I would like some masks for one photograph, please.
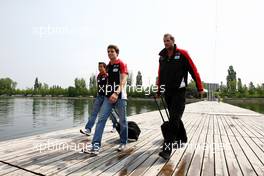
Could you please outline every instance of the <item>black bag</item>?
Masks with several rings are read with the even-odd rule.
[[[157,101],[155,95],[154,98],[155,102],[160,114],[163,121],[163,124],[161,125],[161,129],[163,137],[165,142],[171,142],[176,140],[175,129],[172,129],[171,123],[169,123],[170,118],[169,115],[168,111],[164,102],[164,100],[162,96],[160,97],[161,99],[162,104],[165,110],[166,114],[168,118],[168,121],[165,121],[162,113],[161,110],[160,106]]]
[[[139,127],[136,122],[132,121],[128,121],[128,141],[137,141],[141,132],[141,131]],[[120,134],[120,125],[118,121],[117,122],[117,117],[115,116],[119,116],[117,112],[114,109],[114,113],[112,113],[112,117],[116,119],[114,119],[116,123],[116,129],[119,134]]]

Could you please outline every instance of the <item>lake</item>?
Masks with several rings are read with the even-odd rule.
[[[39,97],[29,98],[18,98],[10,97],[6,98],[0,97],[0,141],[22,137],[48,132],[65,129],[85,124],[92,109],[94,99],[74,98],[43,98]],[[131,99],[128,101],[127,114],[129,116],[146,112],[157,110],[154,101],[149,99]],[[260,99],[256,100],[226,100],[225,102],[245,108],[251,109],[258,112],[264,113],[264,99]],[[198,100],[187,100],[188,103]]]
[[[264,98],[241,98],[239,99],[225,99],[224,102],[237,106],[248,109],[264,114]]]
[[[38,97],[30,98],[13,98],[0,98],[0,141],[43,133],[58,130],[65,129],[85,124],[92,109],[94,99],[63,98],[36,98]],[[128,101],[127,112],[128,116],[156,110],[156,106],[152,100],[133,99]]]

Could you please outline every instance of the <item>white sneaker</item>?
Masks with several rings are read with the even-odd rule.
[[[115,133],[116,132],[116,128],[112,128],[111,133]]]
[[[100,149],[98,148],[93,148],[88,152],[92,155],[90,156],[97,156],[99,153]]]
[[[91,154],[93,156],[97,156],[99,153],[100,149],[99,148],[95,149],[96,148],[92,148],[88,149],[83,149],[78,153],[82,153]]]
[[[137,140],[136,139],[132,139],[128,138],[128,142],[136,142]]]
[[[80,129],[80,133],[84,134],[88,136],[92,135],[91,134],[91,130],[89,129],[83,129],[85,130]]]
[[[120,144],[117,150],[120,152],[124,151],[126,148],[126,144]]]

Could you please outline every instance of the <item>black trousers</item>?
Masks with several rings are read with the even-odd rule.
[[[169,115],[170,115],[169,126],[171,133],[171,135],[169,135],[168,139],[164,139],[164,142],[171,143],[178,141],[178,143],[181,139],[181,142],[187,142],[187,137],[185,128],[183,123],[181,119],[185,108],[185,98],[186,88],[175,89],[171,89],[167,88],[164,95],[165,95],[165,100],[168,107]]]

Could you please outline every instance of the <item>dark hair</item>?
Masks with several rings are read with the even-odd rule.
[[[174,43],[175,41],[175,40],[173,36],[171,34],[167,33],[165,35],[164,33],[164,38],[169,37]]]
[[[102,64],[105,69],[106,67],[106,63],[104,62],[99,62],[98,65],[101,65]]]
[[[118,56],[119,53],[119,49],[118,46],[111,44],[106,48],[109,49],[114,49]]]

